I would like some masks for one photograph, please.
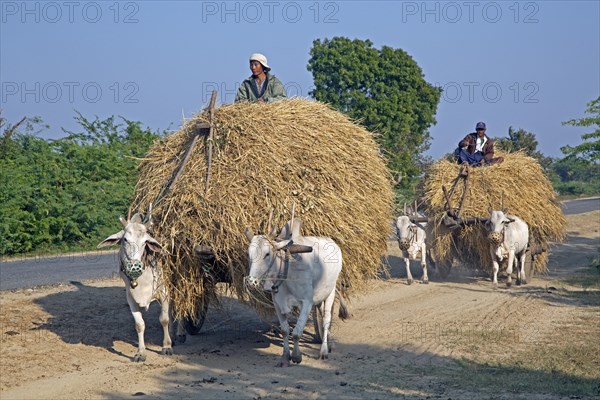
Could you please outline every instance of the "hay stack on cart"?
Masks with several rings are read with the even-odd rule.
[[[467,267],[491,272],[492,265],[487,234],[482,220],[489,217],[489,209],[500,210],[504,204],[509,213],[520,217],[529,225],[530,233],[529,246],[535,272],[545,272],[547,268],[547,251],[550,241],[562,241],[566,234],[566,221],[551,184],[537,161],[521,152],[509,153],[500,153],[504,158],[504,162],[496,165],[472,168],[466,177],[458,173],[461,167],[451,161],[444,159],[435,162],[426,173],[423,184],[421,196],[424,202],[423,208],[429,217],[433,217],[435,237],[433,249],[434,256],[442,266],[448,267],[455,259]]]
[[[367,279],[376,277],[382,268],[380,257],[385,252],[393,203],[391,180],[385,164],[371,133],[342,114],[321,103],[302,99],[290,99],[271,104],[246,103],[226,105],[200,113],[190,120],[177,132],[154,144],[140,165],[139,178],[135,191],[133,209],[145,212],[152,205],[153,232],[169,254],[161,258],[179,316],[191,317],[214,292],[214,282],[226,281],[241,299],[247,298],[243,283],[247,270],[247,239],[243,231],[249,226],[256,233],[266,233],[269,215],[273,211],[273,225],[282,228],[295,206],[295,215],[302,218],[304,235],[330,236],[340,245],[345,263],[337,286],[345,296],[354,291],[365,289]],[[210,256],[212,262],[208,263],[199,253]]]

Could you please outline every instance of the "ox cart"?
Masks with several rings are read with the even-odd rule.
[[[199,267],[202,277],[202,291],[192,313],[188,313],[183,317],[184,327],[188,334],[194,335],[200,332],[205,321],[209,305],[216,291],[216,285],[223,283],[229,285],[235,284],[234,280],[229,269],[223,263],[219,261],[214,249],[210,245],[194,243],[193,248],[194,264]],[[206,171],[204,187],[204,193],[208,192],[211,182],[211,174],[214,174],[213,167],[213,150],[213,144],[217,145],[220,139],[216,133],[215,120],[215,104],[217,92],[213,91],[206,113],[208,117],[206,122],[196,123],[191,140],[187,143],[181,158],[176,167],[166,181],[157,195],[150,204],[150,215],[153,205],[159,204],[164,199],[169,196],[184,173],[187,163],[193,158],[192,154],[197,143],[202,142],[206,145]],[[315,341],[321,343],[323,335],[323,315],[316,306],[313,310],[313,321],[315,328]],[[293,246],[285,250],[286,271],[291,254],[307,252],[307,249],[298,248]],[[180,283],[176,278],[172,278],[172,286],[177,288]],[[150,218],[149,214],[146,219]]]
[[[453,181],[452,185],[449,190],[444,184],[441,187],[444,197],[443,212],[436,216],[425,216],[417,214],[417,202],[415,201],[413,214],[408,216],[411,222],[416,223],[421,223],[426,222],[439,227],[436,231],[438,234],[451,235],[454,243],[461,241],[459,237],[462,229],[466,227],[479,226],[483,226],[488,220],[487,216],[465,217],[463,213],[466,204],[470,200],[468,194],[472,174],[461,171]],[[525,272],[527,277],[533,277],[535,270],[534,265],[537,256],[547,251],[546,246],[542,245],[536,241],[535,237],[530,234],[528,247],[525,262]],[[441,260],[432,260],[436,270],[440,277],[445,278],[449,275],[454,260],[460,260],[468,264],[474,264],[473,260],[466,261],[458,248],[453,246],[451,252],[451,256]],[[461,185],[463,187],[457,205],[452,201],[453,195]],[[502,193],[501,208],[505,211],[504,202],[504,196]],[[481,265],[471,265],[473,268],[478,269]],[[488,240],[483,237],[479,240]]]

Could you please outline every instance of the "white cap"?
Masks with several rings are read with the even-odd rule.
[[[267,62],[267,58],[262,54],[258,53],[255,53],[251,55],[249,60],[252,61],[258,61],[265,69],[269,70],[271,69],[268,64]]]

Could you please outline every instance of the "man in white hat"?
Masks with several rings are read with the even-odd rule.
[[[234,102],[236,103],[245,101],[256,102],[273,102],[287,97],[285,89],[281,81],[273,75],[269,73],[271,69],[268,64],[267,59],[264,55],[257,53],[253,53],[249,59],[252,76],[243,81],[236,95]]]

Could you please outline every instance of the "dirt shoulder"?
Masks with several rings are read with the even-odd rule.
[[[222,309],[211,309],[202,332],[174,349],[175,355],[170,357],[159,355],[162,338],[156,303],[145,316],[148,360],[140,364],[131,362],[137,339],[121,280],[107,280],[29,290],[0,292],[0,395],[2,399],[33,398],[153,398],[178,397],[247,399],[252,398],[310,399],[323,398],[349,399],[364,398],[463,398],[527,399],[584,398],[600,396],[600,281],[589,267],[590,257],[598,256],[600,211],[581,215],[569,216],[569,237],[565,244],[553,246],[548,275],[537,276],[526,286],[493,290],[489,279],[458,268],[446,280],[432,279],[432,283],[407,285],[396,247],[390,242],[389,257],[392,267],[392,279],[372,282],[372,290],[366,295],[354,298],[350,306],[353,317],[344,322],[335,319],[336,348],[327,362],[317,360],[319,346],[313,343],[310,328],[303,338],[302,349],[305,356],[302,364],[285,369],[274,368],[281,351],[281,340],[253,310],[224,295]],[[421,275],[417,264],[411,265],[415,279]]]

